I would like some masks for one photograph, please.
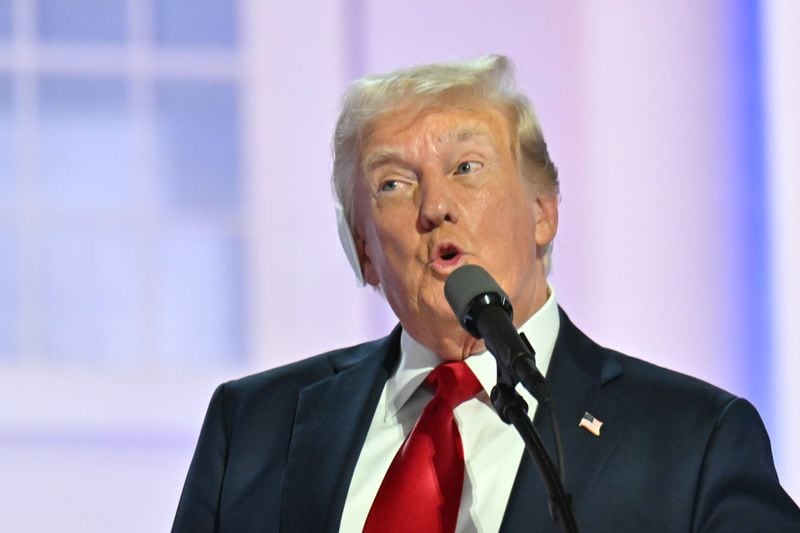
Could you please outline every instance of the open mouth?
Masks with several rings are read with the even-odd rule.
[[[432,264],[437,269],[449,269],[459,264],[463,255],[462,250],[452,243],[443,243],[438,245],[434,251]]]
[[[442,260],[448,261],[454,258],[458,255],[458,252],[454,247],[450,247],[439,253]]]

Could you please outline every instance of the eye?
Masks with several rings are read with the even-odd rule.
[[[401,190],[409,186],[408,180],[401,178],[398,179],[394,178],[386,178],[378,184],[378,192],[393,192]]]
[[[407,189],[415,183],[416,179],[414,175],[406,171],[402,170],[398,171],[390,170],[381,173],[372,177],[374,190],[376,194],[390,194],[402,192]]]
[[[482,167],[481,163],[474,161],[465,161],[458,164],[456,168],[455,174],[461,175],[465,174],[469,174],[474,172]]]
[[[384,181],[380,184],[379,189],[381,191],[389,192],[397,190],[401,184],[399,180],[393,179],[389,179]]]

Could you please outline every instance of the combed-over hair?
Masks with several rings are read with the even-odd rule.
[[[513,140],[522,173],[534,186],[556,195],[559,191],[558,172],[550,158],[540,125],[528,98],[516,89],[513,64],[506,56],[490,55],[464,62],[428,64],[394,71],[386,74],[368,76],[354,82],[344,96],[333,139],[333,163],[332,184],[335,200],[341,205],[351,233],[355,235],[354,191],[356,182],[362,175],[361,147],[373,124],[382,115],[407,105],[414,105],[421,109],[431,106],[477,100],[492,105],[505,114],[511,127]],[[549,271],[551,250],[549,246],[544,257],[545,268]]]

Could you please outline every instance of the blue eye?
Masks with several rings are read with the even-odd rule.
[[[476,162],[472,161],[465,161],[460,163],[456,168],[456,174],[468,174],[473,172],[477,170],[482,166],[481,163]]]
[[[387,180],[380,185],[380,190],[383,191],[391,191],[396,190],[399,186],[399,181],[397,180]]]

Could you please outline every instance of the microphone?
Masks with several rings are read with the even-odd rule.
[[[550,513],[560,530],[570,533],[578,532],[572,508],[571,499],[564,486],[565,472],[561,442],[555,411],[550,401],[549,388],[544,378],[535,365],[535,353],[525,337],[519,334],[513,324],[513,309],[508,297],[487,271],[477,265],[465,265],[453,271],[445,281],[444,291],[447,300],[461,324],[471,335],[479,339],[483,338],[487,347],[498,361],[498,383],[491,392],[492,403],[503,421],[515,427],[525,443],[526,449],[538,468],[550,496]],[[527,406],[522,398],[513,390],[514,383],[508,383],[512,379],[517,379],[539,402],[549,415],[550,427],[555,440],[559,469],[554,465],[538,433],[526,414]]]
[[[461,324],[473,337],[484,340],[487,347],[507,373],[520,381],[539,402],[546,404],[550,401],[549,389],[544,378],[535,365],[535,355],[533,350],[518,333],[513,324],[513,309],[508,297],[487,271],[478,265],[464,265],[453,271],[445,281],[444,291],[447,300]]]

